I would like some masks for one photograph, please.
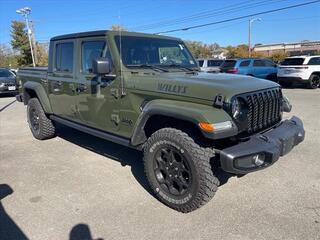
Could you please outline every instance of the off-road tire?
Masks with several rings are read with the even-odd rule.
[[[308,86],[308,88],[313,89],[317,89],[320,85],[320,76],[315,74],[312,74],[309,79]]]
[[[147,179],[156,197],[162,202],[168,206],[178,211],[185,213],[193,211],[207,203],[214,195],[219,185],[219,180],[214,175],[210,163],[210,158],[214,156],[214,151],[208,148],[204,148],[195,143],[192,138],[185,133],[177,129],[171,128],[164,128],[153,133],[144,146],[144,168]],[[190,166],[192,176],[191,187],[184,196],[174,196],[162,190],[162,189],[156,177],[154,159],[158,151],[159,151],[167,146],[169,146],[179,150]]]
[[[55,136],[55,126],[54,126],[52,121],[47,117],[38,99],[36,98],[32,98],[28,101],[27,112],[27,116],[29,127],[33,135],[36,139],[43,140],[47,139],[52,138]],[[32,112],[34,111],[36,115],[37,113],[39,127],[36,130],[35,128],[32,124],[31,118],[33,113]]]

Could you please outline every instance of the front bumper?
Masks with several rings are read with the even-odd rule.
[[[278,126],[266,132],[257,134],[253,136],[247,141],[243,142],[228,148],[221,150],[220,157],[221,166],[224,171],[237,174],[244,174],[263,169],[271,165],[278,160],[280,156],[284,156],[293,149],[293,147],[297,145],[304,140],[305,134],[302,121],[298,118],[294,116],[289,120],[285,120]],[[256,161],[258,156],[264,161]]]

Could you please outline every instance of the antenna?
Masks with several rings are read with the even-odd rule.
[[[121,94],[119,95],[123,96],[127,95],[126,94],[124,90],[124,81],[123,76],[122,72],[123,74],[122,63],[122,33],[121,35],[122,30],[121,25],[120,10],[118,14],[119,22],[119,45],[120,49],[119,50],[120,55],[119,59],[120,69],[120,90]]]

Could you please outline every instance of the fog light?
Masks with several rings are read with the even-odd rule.
[[[265,155],[263,154],[257,154],[253,156],[253,162],[256,166],[260,166],[264,164],[265,160]]]

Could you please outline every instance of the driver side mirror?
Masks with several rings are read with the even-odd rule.
[[[101,75],[105,75],[111,73],[112,69],[111,68],[110,60],[107,58],[97,58],[93,60],[92,65],[92,71],[94,74]]]

